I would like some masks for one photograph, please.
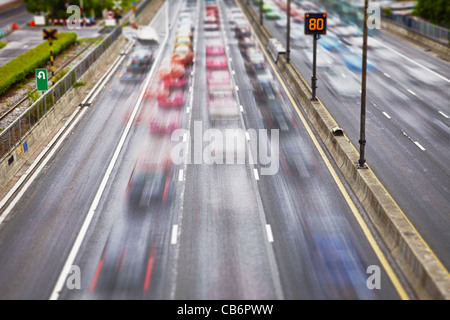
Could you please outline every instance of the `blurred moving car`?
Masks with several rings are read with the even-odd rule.
[[[172,62],[177,63],[179,63],[185,66],[189,66],[192,64],[194,56],[193,53],[189,47],[190,46],[183,45],[179,45],[173,50],[172,57]]]
[[[151,50],[144,48],[140,48],[131,54],[129,59],[126,64],[126,69],[124,73],[120,77],[120,81],[141,81],[145,76],[147,72],[150,68],[153,62],[153,54]]]
[[[159,43],[159,37],[156,31],[153,27],[149,26],[142,26],[144,27],[139,27],[137,31],[137,38],[139,42],[146,44],[155,44]]]
[[[179,110],[164,110],[157,108],[155,112],[151,115],[149,127],[151,133],[160,133],[164,134],[171,133],[177,129],[181,128],[181,115]]]
[[[228,68],[228,64],[227,59],[225,55],[220,55],[216,56],[208,56],[206,59],[206,67],[209,69],[224,69]]]
[[[134,167],[127,186],[126,196],[128,205],[134,208],[148,207],[154,204],[158,204],[165,203],[167,199],[170,183],[170,170],[171,164],[170,153],[170,149],[161,146],[155,148],[155,152],[149,153],[142,153],[138,158]]]
[[[161,107],[182,107],[184,104],[184,90],[179,88],[176,88],[165,91],[168,93],[164,96],[158,96],[157,100],[158,102],[158,106]]]

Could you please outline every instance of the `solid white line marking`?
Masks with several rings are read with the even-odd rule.
[[[175,244],[177,243],[178,229],[178,225],[174,224],[176,225],[173,225],[173,227],[171,237],[171,244]]]
[[[254,171],[254,175],[256,180],[259,180],[259,175],[257,169],[253,169]]]
[[[23,187],[18,194],[10,204],[5,210],[0,217],[0,224],[5,220],[11,211],[14,207],[20,200],[30,186],[37,177],[42,170],[58,149],[66,138],[72,131],[75,126],[83,116],[88,109],[86,108],[82,108],[80,113],[71,125],[58,142],[44,159],[40,165],[33,174]],[[38,158],[33,162],[33,164],[27,171],[20,179],[17,185],[18,187],[14,187],[1,202],[0,208],[2,208],[13,194],[15,192],[16,192],[22,183],[34,168],[38,165],[41,160],[51,147],[53,145],[49,144],[40,154]],[[72,117],[68,120],[63,128],[61,128],[56,137],[58,137],[72,119],[77,113],[75,110]]]
[[[273,234],[271,228],[270,224],[266,224],[266,232],[268,237],[268,241],[272,243],[273,242],[274,242]]]
[[[179,182],[183,181],[183,169],[180,169],[179,172],[179,176],[178,181],[181,181]]]
[[[416,93],[409,89],[407,89],[408,92],[415,96],[416,96]]]
[[[391,119],[391,117],[385,112],[383,112],[384,116],[388,118],[389,119]]]
[[[51,294],[48,300],[57,300],[64,286],[66,279],[70,273],[70,271],[90,225],[111,174],[130,130],[135,118],[144,96],[145,90],[141,90],[140,94],[127,124],[120,139],[104,176],[97,192],[89,210],[67,258]],[[155,61],[146,79],[145,80],[143,88],[147,88],[155,71],[157,63]],[[162,54],[163,50],[160,50],[155,60],[158,62]],[[162,44],[167,43],[169,31],[168,30]]]
[[[423,151],[427,150],[419,143],[420,142],[415,141],[414,143]]]
[[[444,113],[441,111],[439,111],[440,114],[446,118],[449,119],[449,116]]]
[[[383,73],[385,77],[386,75],[387,78],[391,78],[391,76],[389,74],[385,73]]]

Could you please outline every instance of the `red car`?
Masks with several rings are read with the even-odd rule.
[[[226,69],[228,66],[227,60],[226,56],[222,55],[217,55],[219,56],[208,56],[206,59],[206,67],[209,69]]]
[[[185,66],[191,65],[193,61],[193,57],[194,57],[193,53],[189,47],[190,46],[183,45],[179,45],[174,49],[171,60],[174,63],[179,63]]]
[[[165,110],[157,109],[157,112],[151,117],[150,124],[150,133],[171,133],[175,130],[181,128],[181,115],[179,110]]]
[[[207,71],[207,75],[206,78],[208,86],[221,85],[227,85],[231,84],[231,80],[229,71],[227,70],[210,70],[212,71]]]
[[[178,89],[169,90],[168,94],[164,97],[158,97],[158,106],[161,107],[182,107],[184,104],[184,90],[182,89],[176,88]]]

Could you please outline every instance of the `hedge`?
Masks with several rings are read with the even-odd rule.
[[[44,66],[46,62],[50,59],[50,50],[48,41],[45,41],[34,48],[15,58],[0,68],[0,95],[4,94],[10,87],[19,82],[24,80],[29,75],[35,72],[35,69]],[[55,56],[72,44],[77,40],[77,33],[59,33],[57,40],[53,41],[53,51]]]

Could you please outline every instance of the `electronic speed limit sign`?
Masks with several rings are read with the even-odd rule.
[[[326,34],[326,22],[327,14],[325,13],[305,13],[304,25],[305,29],[305,34]]]

